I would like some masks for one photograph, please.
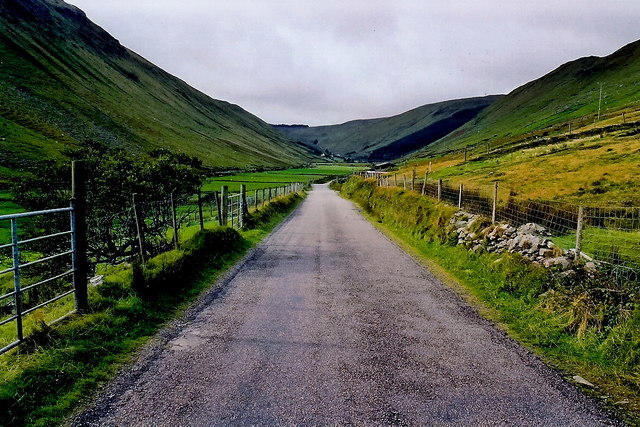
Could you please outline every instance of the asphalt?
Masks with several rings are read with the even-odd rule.
[[[482,317],[464,301],[366,221],[353,204],[322,185],[315,187],[297,210],[211,292],[203,297],[181,320],[167,327],[141,354],[136,362],[107,387],[88,410],[72,420],[75,425],[194,425],[303,424],[556,425],[595,425],[616,424],[599,405]]]

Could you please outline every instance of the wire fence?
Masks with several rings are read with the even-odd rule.
[[[525,199],[514,196],[508,190],[500,188],[497,182],[492,186],[469,188],[451,181],[419,179],[414,174],[408,175],[369,171],[360,174],[366,178],[375,179],[379,186],[393,186],[415,191],[425,196],[457,207],[470,213],[483,215],[495,222],[504,222],[516,227],[530,223],[544,227],[544,233],[548,235],[557,246],[565,250],[572,249],[587,261],[593,261],[599,264],[600,269],[625,279],[636,280],[640,279],[640,207],[602,207],[582,205],[556,201]]]
[[[225,185],[218,191],[179,196],[170,194],[160,197],[134,193],[130,199],[119,205],[128,207],[114,212],[109,206],[82,206],[78,214],[72,201],[71,207],[44,211],[13,214],[0,216],[0,225],[10,229],[8,241],[0,240],[0,355],[23,342],[24,338],[43,323],[50,324],[86,305],[87,275],[93,276],[99,264],[115,265],[136,260],[144,261],[160,253],[178,247],[180,234],[190,227],[203,229],[208,225],[230,226],[243,229],[251,209],[256,209],[278,197],[300,191],[304,184],[296,182],[280,186],[247,192],[243,184],[240,192],[231,193]],[[82,218],[83,223],[79,228],[86,230],[76,239],[75,217]]]

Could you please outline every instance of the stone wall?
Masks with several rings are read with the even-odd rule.
[[[550,238],[550,234],[546,228],[534,223],[528,223],[516,228],[506,223],[491,224],[488,219],[480,215],[472,214],[462,211],[457,211],[450,221],[447,230],[453,239],[457,238],[457,245],[463,245],[472,251],[486,250],[488,252],[500,253],[502,252],[519,253],[532,262],[547,268],[557,271],[564,276],[574,275],[577,267],[593,273],[598,269],[595,261],[582,252],[577,257],[574,249],[564,250],[557,246]]]

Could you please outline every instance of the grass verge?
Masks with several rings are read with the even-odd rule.
[[[167,252],[149,260],[143,268],[133,268],[127,265],[112,267],[107,273],[103,284],[90,289],[90,313],[80,316],[75,316],[52,328],[44,326],[30,336],[30,340],[16,351],[0,356],[0,425],[47,425],[60,424],[80,404],[90,398],[100,385],[112,378],[123,364],[131,360],[134,354],[164,325],[183,312],[198,295],[212,286],[216,279],[260,241],[297,206],[302,199],[300,195],[292,194],[277,199],[251,213],[252,228],[241,232],[225,227],[216,227],[195,232],[183,242],[180,249]]]
[[[394,188],[379,188],[369,181],[353,178],[343,185],[331,184],[345,197],[358,203],[367,217],[382,231],[440,276],[443,281],[460,293],[486,317],[495,322],[515,339],[570,378],[574,375],[580,375],[595,384],[596,388],[584,390],[601,398],[607,406],[613,407],[628,422],[636,424],[640,423],[640,312],[637,289],[627,289],[627,299],[615,299],[601,291],[603,284],[597,281],[569,282],[561,281],[547,271],[516,254],[492,254],[484,252],[475,253],[454,244],[445,226],[456,209],[432,201],[413,192],[407,192]]]

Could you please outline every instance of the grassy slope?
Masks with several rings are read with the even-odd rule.
[[[626,109],[631,113],[639,108],[640,99],[637,84],[640,77],[640,40],[626,46],[606,57],[586,57],[565,64],[546,75],[516,89],[481,113],[457,131],[428,147],[424,152],[430,154],[446,150],[490,141],[495,144],[508,143],[535,131],[554,132],[568,130],[568,121],[573,122],[573,130],[592,124],[597,113],[601,83],[603,89],[602,114],[605,118]]]
[[[317,139],[318,145],[329,150],[334,153],[350,156],[356,158],[365,158],[377,149],[385,147],[443,120],[451,119],[455,114],[465,110],[482,109],[499,98],[491,95],[490,97],[474,98],[448,101],[421,106],[401,114],[389,117],[364,120],[356,120],[337,125],[312,127],[294,126],[290,127],[282,126],[277,128],[293,140],[301,141],[307,144],[313,144]],[[429,142],[429,135],[423,135],[419,137],[425,141],[422,145]]]
[[[288,195],[252,213],[258,224],[256,228],[238,233],[233,230],[212,226],[208,231],[214,239],[208,239],[194,227],[181,233],[184,248],[159,255],[147,263],[147,274],[156,278],[157,296],[151,300],[140,298],[132,289],[132,272],[129,266],[114,267],[105,272],[105,284],[90,290],[91,313],[75,317],[51,329],[42,330],[33,337],[32,348],[21,346],[22,353],[13,352],[0,356],[0,404],[4,409],[0,413],[0,425],[58,425],[80,404],[87,401],[101,384],[113,377],[121,366],[131,360],[136,351],[146,343],[165,324],[180,314],[225,271],[268,234],[301,200],[300,196]],[[60,311],[68,310],[70,301]]]
[[[100,28],[87,19],[81,11],[59,0],[6,0],[0,3],[0,100],[0,159],[18,169],[21,160],[33,157],[60,157],[60,150],[88,139],[104,141],[135,152],[140,152],[162,147],[199,157],[210,166],[247,168],[253,166],[282,167],[304,163],[310,157],[306,151],[289,142],[264,122],[235,105],[212,99],[125,48]]]
[[[432,173],[429,179],[442,179],[455,184],[462,183],[467,188],[483,189],[486,193],[490,192],[494,181],[498,181],[501,189],[500,194],[502,199],[511,192],[521,198],[536,199],[550,199],[590,205],[619,206],[640,206],[640,139],[635,135],[626,135],[622,132],[613,132],[602,137],[596,136],[581,137],[558,143],[520,150],[505,154],[487,156],[479,158],[474,154],[466,164],[463,160],[462,155],[458,154],[439,157],[428,160],[414,160],[401,169],[399,173],[409,173],[415,166],[418,176],[422,177],[431,163]]]

